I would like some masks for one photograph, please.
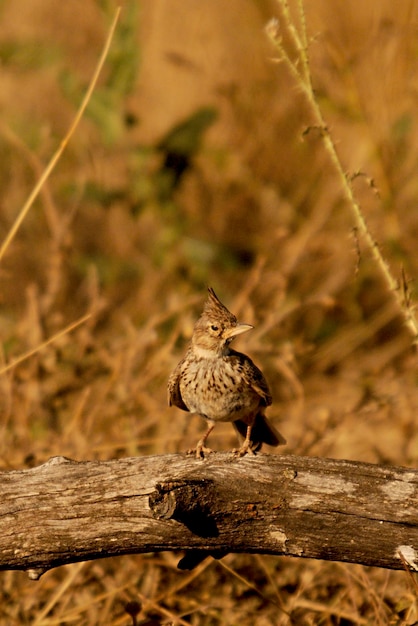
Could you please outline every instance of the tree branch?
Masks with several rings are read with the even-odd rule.
[[[166,455],[98,462],[77,462],[56,456],[38,468],[0,473],[0,569],[22,569],[35,579],[48,569],[67,563],[133,553],[182,550],[197,554],[221,555],[228,552],[263,553],[351,562],[394,569],[408,568],[418,571],[418,471],[403,468],[387,467],[355,462],[305,457],[260,455],[238,459],[227,453],[217,453],[202,461],[185,455]]]

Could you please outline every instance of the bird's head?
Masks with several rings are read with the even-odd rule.
[[[234,315],[220,302],[212,288],[208,288],[208,298],[204,306],[202,314],[195,324],[192,340],[192,344],[195,350],[207,353],[207,356],[220,356],[226,352],[230,343],[235,337],[252,329],[254,326],[239,323]]]

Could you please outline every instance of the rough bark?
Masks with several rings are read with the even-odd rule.
[[[122,554],[180,550],[199,555],[204,553],[218,555],[228,552],[263,553],[351,562],[394,569],[406,567],[418,571],[418,470],[378,466],[355,462],[307,457],[258,455],[239,459],[228,453],[217,453],[202,461],[185,455],[156,456],[99,462],[76,462],[59,456],[34,469],[0,473],[0,569],[27,569],[31,578],[38,578],[44,571],[62,564]]]

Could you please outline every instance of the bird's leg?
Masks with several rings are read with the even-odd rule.
[[[233,451],[234,455],[241,457],[246,455],[247,453],[251,454],[255,454],[252,448],[251,433],[253,424],[248,424],[247,429],[246,436],[244,441],[239,449],[234,449]]]
[[[215,423],[210,423],[209,427],[204,435],[197,443],[196,448],[188,451],[188,454],[195,454],[196,458],[201,459],[199,458],[204,458],[205,454],[208,454],[212,452],[212,450],[205,446],[208,437],[215,427]]]

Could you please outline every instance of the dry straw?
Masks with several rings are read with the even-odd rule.
[[[22,208],[0,247],[0,263],[6,252],[46,181],[61,157],[76,129],[84,113],[96,86],[101,71],[109,51],[112,40],[120,14],[121,8],[118,7],[108,33],[104,47],[85,95],[67,133],[49,162]],[[38,346],[34,349],[22,355],[12,362],[0,369],[0,374],[4,373],[23,361],[37,353],[42,349],[64,335],[70,332],[82,324],[90,318],[92,314],[87,314],[69,325]]]
[[[338,156],[332,136],[324,118],[313,88],[309,57],[309,45],[306,26],[305,14],[302,0],[297,1],[299,24],[298,28],[290,12],[287,0],[278,0],[283,16],[281,24],[277,19],[273,19],[267,24],[266,31],[268,37],[273,44],[278,54],[277,60],[285,64],[299,88],[305,96],[313,116],[313,124],[306,129],[305,134],[314,129],[318,132],[323,140],[325,148],[330,157],[333,166],[341,183],[343,194],[354,216],[357,231],[361,236],[370,252],[373,259],[394,299],[407,327],[412,334],[414,344],[418,344],[418,322],[414,313],[414,307],[403,270],[402,269],[400,282],[394,278],[386,261],[383,257],[377,243],[370,232],[360,205],[356,198],[351,184],[356,175],[347,175]],[[296,59],[291,58],[284,46],[282,32],[288,37],[296,52]]]
[[[112,23],[101,55],[88,88],[75,117],[68,131],[57,150],[52,157],[18,215],[0,248],[0,263],[5,253],[34,202],[43,186],[62,155],[77,127],[83,115],[93,93],[108,53],[121,9],[118,6]]]

